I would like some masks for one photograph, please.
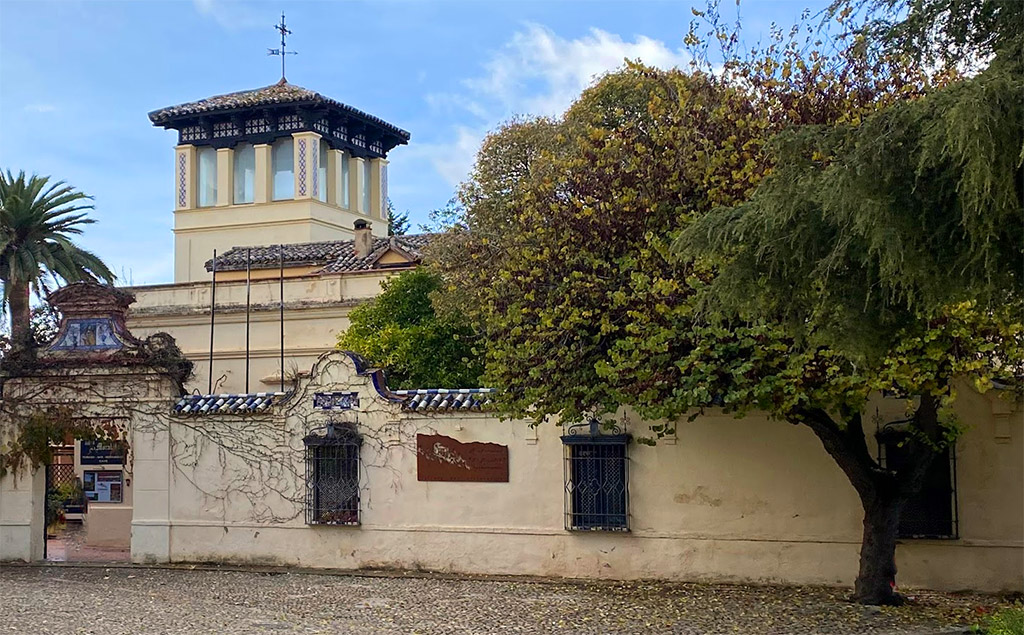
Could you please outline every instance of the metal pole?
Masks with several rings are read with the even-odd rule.
[[[208,394],[212,394],[213,384],[213,375],[214,369],[213,362],[214,340],[215,312],[216,284],[217,258],[217,253],[214,249],[213,256],[211,295],[210,330],[209,365]]]
[[[249,394],[250,346],[250,312],[251,284],[251,249],[247,249],[246,256],[246,312],[245,335],[245,348],[246,352],[245,363],[245,393]]]
[[[283,273],[284,269],[283,264],[283,245],[279,245],[279,312],[280,334],[280,391],[284,392],[285,377],[284,362],[285,339],[284,322],[284,290]]]

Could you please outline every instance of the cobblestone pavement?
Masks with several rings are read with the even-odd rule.
[[[566,583],[424,577],[324,575],[140,568],[17,567],[0,567],[0,633],[95,633],[105,635],[151,633],[660,633],[822,634],[947,632],[950,625],[972,623],[999,603],[997,597],[922,593],[909,607],[876,609],[845,603],[842,589],[724,585],[633,583]]]

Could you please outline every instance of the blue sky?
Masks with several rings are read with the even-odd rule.
[[[146,113],[160,107],[274,83],[279,79],[279,58],[268,57],[265,49],[278,45],[273,26],[283,8],[292,31],[289,46],[300,53],[288,59],[288,80],[377,115],[413,133],[410,144],[390,153],[389,193],[397,209],[409,211],[415,227],[433,209],[444,205],[469,170],[481,137],[513,114],[559,114],[596,74],[620,66],[626,56],[665,68],[686,63],[681,41],[692,17],[690,6],[704,1],[423,1],[253,2],[223,0],[108,2],[0,0],[0,167],[52,175],[95,197],[95,223],[80,241],[105,259],[126,283],[145,284],[172,281],[172,151],[177,135],[151,126]],[[823,1],[744,1],[740,9],[746,39],[753,41],[765,34],[772,21],[789,26],[806,6]],[[731,2],[725,1],[727,16],[736,10]]]

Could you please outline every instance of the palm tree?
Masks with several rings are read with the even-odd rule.
[[[116,277],[97,256],[75,245],[68,236],[82,233],[81,226],[95,222],[86,216],[85,210],[93,209],[92,205],[84,202],[92,198],[61,181],[50,184],[50,178],[33,175],[27,179],[24,170],[15,177],[10,170],[0,173],[0,280],[3,284],[1,309],[5,308],[10,312],[11,338],[14,346],[23,347],[30,344],[30,295],[33,291],[41,298],[46,292],[46,277],[52,278],[56,283],[98,279],[110,283]]]

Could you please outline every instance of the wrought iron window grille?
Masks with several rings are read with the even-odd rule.
[[[595,419],[588,422],[570,426],[562,437],[564,453],[564,504],[565,528],[570,531],[629,531],[628,461],[627,448],[632,436],[623,433],[619,427],[613,424],[603,424]]]
[[[310,525],[358,525],[360,520],[359,456],[362,438],[356,431],[354,424],[330,422],[325,426],[313,430],[304,438],[306,474],[305,522]]]
[[[957,485],[957,459],[955,446],[949,446],[937,455],[928,470],[921,491],[907,500],[901,514],[898,536],[904,539],[959,539],[959,523]],[[878,464],[884,469],[898,470],[906,460],[903,445],[909,434],[899,426],[908,421],[895,421],[882,426],[876,434],[878,445]]]

